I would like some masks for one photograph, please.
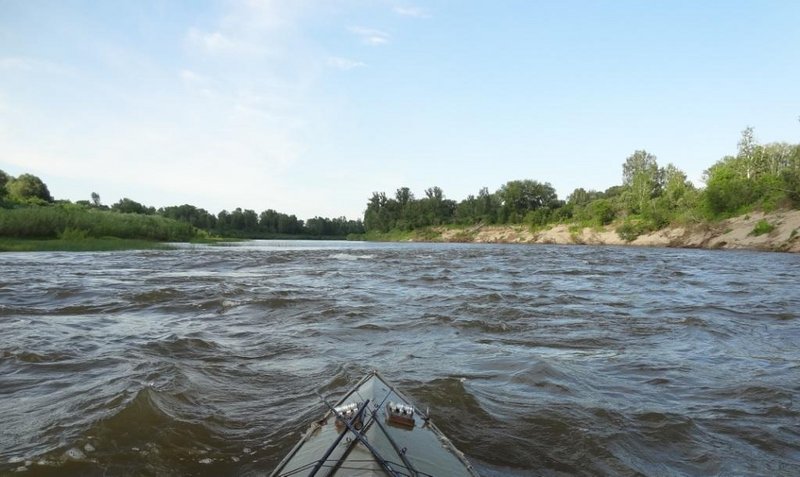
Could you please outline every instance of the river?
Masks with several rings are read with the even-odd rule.
[[[23,475],[266,475],[325,409],[315,392],[335,400],[370,369],[377,369],[423,408],[484,475],[603,476],[726,475],[800,476],[800,255],[756,252],[541,245],[408,244],[255,241],[222,246],[186,246],[176,250],[97,253],[0,253],[0,474]]]

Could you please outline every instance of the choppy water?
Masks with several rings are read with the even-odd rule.
[[[485,475],[739,475],[800,476],[800,255],[602,247],[257,242],[227,247],[198,247],[172,251],[0,254],[0,475],[24,470],[26,475],[263,475],[270,471],[323,409],[315,390],[335,399],[374,367],[432,413],[436,423]]]

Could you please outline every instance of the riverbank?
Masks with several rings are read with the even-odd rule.
[[[0,238],[0,252],[25,252],[48,251],[67,251],[72,252],[138,250],[161,249],[171,248],[167,243],[148,240],[109,238],[58,239],[32,239]]]
[[[547,229],[532,230],[528,225],[480,225],[467,228],[435,227],[422,232],[411,232],[401,239],[411,241],[428,241],[482,243],[579,244],[604,245],[623,245],[661,247],[722,249],[743,249],[788,252],[800,252],[800,210],[782,210],[768,213],[758,212],[717,222],[675,226],[670,226],[660,230],[642,234],[630,241],[625,240],[615,231],[619,224],[613,224],[603,227],[583,227],[575,225],[559,224]]]

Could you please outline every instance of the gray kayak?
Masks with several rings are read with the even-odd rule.
[[[427,415],[414,407],[410,401],[374,370],[368,374],[335,405],[326,404],[329,409],[321,419],[313,424],[297,444],[271,474],[272,477],[295,476],[462,476],[478,477],[477,473],[465,457],[431,421]]]

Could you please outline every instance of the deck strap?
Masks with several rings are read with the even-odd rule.
[[[328,458],[341,441],[343,437],[347,434],[347,430],[343,430],[336,439],[329,447],[321,459],[317,463],[312,471],[309,475],[309,477],[313,477],[320,470],[327,460]],[[351,418],[349,422],[341,416],[331,407],[331,409],[337,419],[341,419],[346,424],[348,429],[352,430],[354,429],[353,424],[359,419],[369,403],[367,399],[361,406],[355,414]],[[323,402],[330,407],[330,406],[323,398]]]
[[[355,437],[360,443],[364,445],[387,473],[393,477],[400,477],[391,467],[388,461],[382,457],[378,451],[369,443],[361,432],[355,429],[351,422],[343,419],[343,422],[347,428]],[[338,417],[340,416],[333,406],[324,399],[322,399],[324,404],[329,408],[331,412]],[[359,413],[368,405],[369,400],[366,400]],[[362,430],[366,430],[370,423],[364,423],[362,429]],[[321,467],[321,464],[325,462],[323,461],[317,464]],[[345,434],[347,433],[344,431],[340,437]],[[372,421],[375,421],[374,416]]]

